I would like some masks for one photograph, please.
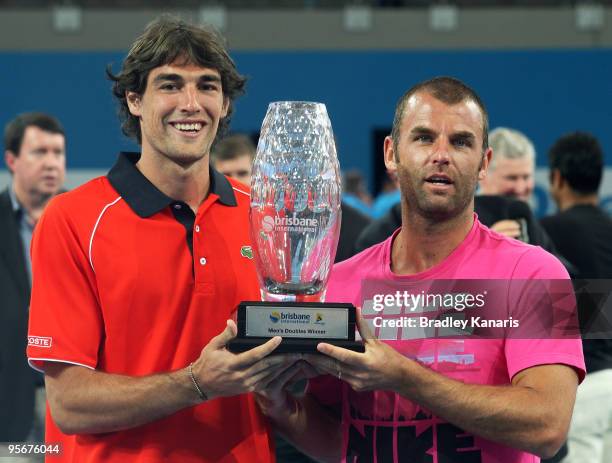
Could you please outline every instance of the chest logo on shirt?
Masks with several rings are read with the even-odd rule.
[[[242,246],[240,251],[241,255],[242,256],[249,259],[253,259],[253,251],[251,246]]]

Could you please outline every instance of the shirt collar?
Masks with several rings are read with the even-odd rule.
[[[149,217],[162,210],[166,207],[177,201],[166,195],[154,186],[135,166],[140,158],[140,153],[134,152],[121,152],[116,162],[107,175],[109,182],[128,204],[133,211],[141,217]],[[237,204],[232,186],[228,179],[210,166],[210,188],[209,192],[217,195],[221,203],[227,206],[236,206]]]
[[[22,212],[23,207],[22,206],[19,202],[16,196],[16,194],[14,190],[14,184],[11,184],[9,189],[8,190],[13,212],[16,213]]]

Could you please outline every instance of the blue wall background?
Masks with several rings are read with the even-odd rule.
[[[560,134],[576,129],[589,130],[600,139],[607,154],[606,164],[612,165],[612,50],[481,51],[297,52],[233,52],[239,70],[250,77],[247,94],[238,101],[232,127],[234,131],[258,131],[268,103],[277,100],[308,100],[326,103],[338,142],[338,150],[342,169],[358,168],[371,177],[373,171],[372,128],[391,126],[395,102],[407,88],[418,81],[437,75],[453,75],[467,82],[479,92],[489,109],[491,126],[506,125],[524,131],[534,140],[538,153],[538,165],[546,165],[546,150]],[[135,148],[121,134],[116,116],[116,109],[104,71],[107,64],[112,63],[117,70],[123,58],[123,52],[78,52],[38,53],[0,53],[0,122],[2,126],[17,112],[35,110],[48,111],[58,116],[68,131],[68,168],[106,168],[111,165],[118,150]],[[382,147],[375,160],[382,163]]]

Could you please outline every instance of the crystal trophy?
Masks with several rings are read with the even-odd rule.
[[[334,259],[339,236],[341,216],[341,189],[339,168],[331,124],[324,104],[311,102],[286,101],[271,103],[264,119],[253,167],[251,186],[250,224],[255,263],[261,289],[262,301],[246,301],[239,305],[237,314],[238,336],[227,346],[234,352],[244,351],[263,343],[273,336],[283,336],[283,341],[275,352],[316,352],[316,345],[323,341],[354,350],[363,351],[363,344],[355,340],[356,313],[353,304],[337,303],[324,303],[326,286]]]

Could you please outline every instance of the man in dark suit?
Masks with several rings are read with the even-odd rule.
[[[0,442],[42,441],[44,429],[44,378],[29,367],[25,355],[31,280],[31,268],[29,255],[30,241],[34,227],[50,199],[61,190],[65,175],[65,138],[63,128],[55,118],[41,113],[22,113],[6,125],[4,135],[5,161],[12,178],[11,185],[0,194],[0,317]]]

